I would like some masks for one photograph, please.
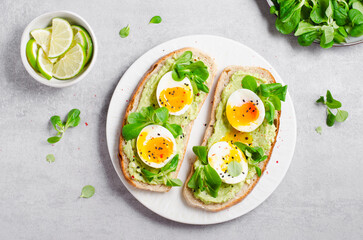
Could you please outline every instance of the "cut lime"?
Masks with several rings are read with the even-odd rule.
[[[33,68],[34,70],[39,71],[37,65],[38,46],[36,43],[35,39],[30,39],[27,44],[26,47],[26,55],[29,63]]]
[[[38,51],[37,66],[39,70],[46,79],[50,80],[52,77],[53,63],[50,62],[50,61],[45,54],[43,49],[41,48],[40,47]]]
[[[84,66],[85,61],[86,57],[86,53],[82,46],[78,43],[74,46],[74,47],[69,50],[57,63],[55,63],[53,70],[53,76],[58,79],[64,80],[69,79],[74,77],[81,72]]]
[[[87,50],[87,40],[85,36],[84,32],[78,31],[74,36],[73,41],[70,48],[72,48],[78,43],[83,47],[86,52]]]
[[[55,61],[56,63],[59,58],[52,58],[48,60],[50,60],[50,63],[51,61],[54,65]]]
[[[56,58],[60,56],[66,52],[70,47],[73,40],[73,32],[70,24],[66,20],[59,18],[53,18],[52,21],[52,31],[49,49],[48,57],[51,58]]]
[[[76,25],[72,25],[72,28],[75,35],[78,32],[83,32],[86,38],[87,42],[87,49],[86,53],[87,55],[86,60],[86,64],[87,64],[92,56],[93,52],[93,44],[92,39],[90,35],[86,29],[80,26]]]
[[[45,52],[47,54],[49,50],[49,46],[51,37],[51,30],[49,29],[36,29],[32,31],[30,33],[35,40],[36,42]]]

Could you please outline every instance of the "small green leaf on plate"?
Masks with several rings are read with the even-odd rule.
[[[55,158],[53,154],[48,154],[46,157],[46,161],[50,163],[54,162],[55,160]]]
[[[319,126],[315,128],[315,131],[319,134],[321,135],[322,133],[322,128],[323,127]]]
[[[130,24],[128,24],[128,25],[120,30],[119,34],[121,38],[125,38],[128,37],[130,30]]]
[[[241,174],[242,170],[242,166],[241,163],[240,163],[236,161],[231,161],[228,165],[228,172],[232,177],[236,177]]]
[[[94,187],[90,185],[87,185],[83,187],[82,192],[80,197],[83,198],[89,198],[93,196],[95,192],[95,188]]]
[[[152,17],[149,23],[156,24],[157,24],[161,23],[162,19],[160,16],[156,16]]]

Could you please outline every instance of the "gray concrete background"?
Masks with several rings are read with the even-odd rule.
[[[293,36],[283,36],[276,31],[273,24],[275,17],[269,15],[269,9],[265,1],[239,0],[217,1],[199,0],[172,1],[168,0],[150,1],[122,0],[98,1],[75,0],[51,1],[20,1],[2,0],[0,4],[0,161],[0,239],[218,239],[344,239],[362,239],[363,209],[363,166],[361,158],[363,154],[362,125],[363,113],[362,80],[363,45],[322,50],[317,44],[307,48],[300,47]],[[294,158],[286,177],[274,193],[262,204],[247,215],[226,223],[209,226],[190,226],[169,221],[148,210],[135,200],[121,183],[112,166],[106,146],[105,126],[107,109],[113,91],[120,78],[129,66],[147,50],[170,39],[191,34],[213,34],[237,40],[257,51],[273,65],[287,84],[295,105],[298,127],[298,136]],[[41,85],[31,78],[23,67],[19,52],[20,39],[23,30],[32,19],[43,13],[56,10],[71,10],[83,16],[94,29],[99,45],[99,55],[93,71],[80,83],[67,89],[55,89]],[[63,116],[72,108],[80,108],[82,121],[79,127],[69,130],[62,141],[52,147],[45,139],[55,133],[47,121],[54,113]],[[343,109],[348,110],[350,115],[347,121],[332,128],[326,127],[324,109],[313,102],[328,89],[343,103]],[[88,184],[95,185],[96,193],[91,199],[78,199],[82,187]],[[118,31],[127,24],[131,25],[130,37],[121,40]],[[164,21],[158,25],[147,25],[153,15],[161,15]],[[44,158],[49,152],[56,156],[56,162],[50,165]],[[323,135],[318,135],[313,129],[318,126],[323,126]]]

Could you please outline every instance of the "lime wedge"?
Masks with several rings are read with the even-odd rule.
[[[87,42],[87,48],[86,55],[87,53],[86,62],[85,64],[87,64],[91,58],[93,53],[93,44],[92,39],[90,35],[86,29],[81,26],[76,25],[72,25],[72,28],[75,35],[78,32],[83,32],[86,38]]]
[[[60,58],[52,58],[48,60],[54,64],[56,62],[58,62],[56,61]]]
[[[51,58],[56,58],[60,56],[66,52],[70,47],[73,40],[73,32],[70,24],[66,20],[59,18],[53,18],[52,21],[52,31],[49,49],[48,57]]]
[[[74,77],[81,72],[84,66],[85,61],[86,57],[86,53],[82,46],[78,43],[74,46],[74,47],[69,50],[65,55],[54,64],[53,72],[53,76],[58,79],[64,80],[69,79]]]
[[[44,53],[48,53],[49,49],[49,47],[51,36],[51,30],[49,29],[36,29],[30,32],[31,35],[35,40],[38,45],[46,52]]]
[[[30,39],[27,44],[26,47],[26,54],[28,61],[33,68],[34,70],[39,71],[37,65],[38,46],[36,43],[35,39]]]
[[[40,47],[38,51],[37,66],[39,70],[46,79],[50,80],[52,77],[53,63],[50,62],[50,61],[45,54],[43,49],[41,48]]]
[[[85,50],[86,52],[87,50],[87,40],[84,33],[79,31],[74,35],[73,41],[70,48],[73,48],[78,42]]]

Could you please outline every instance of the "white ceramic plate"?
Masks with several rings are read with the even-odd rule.
[[[218,66],[217,79],[222,70],[229,65],[258,66],[268,69],[273,75],[277,82],[283,83],[280,77],[268,62],[253,50],[238,42],[218,36],[202,35],[193,35],[175,39],[164,43],[150,50],[138,59],[124,74],[116,88],[110,103],[107,119],[107,143],[112,162],[117,173],[121,180],[133,196],[145,206],[154,212],[168,219],[189,224],[213,224],[230,220],[249,212],[263,202],[278,186],[287,171],[293,156],[296,139],[296,120],[293,105],[288,93],[285,101],[282,106],[282,112],[280,130],[272,157],[263,176],[252,192],[240,203],[224,211],[213,213],[189,207],[183,199],[181,188],[175,187],[168,193],[158,193],[139,190],[127,183],[120,168],[118,156],[118,149],[120,129],[125,110],[135,88],[144,74],[156,60],[170,52],[185,47],[195,47],[207,53],[214,58]],[[193,157],[192,146],[200,145],[205,129],[204,124],[209,122],[209,116],[215,83],[194,125],[185,158],[179,174],[180,180],[185,180],[190,169],[190,162]]]
[[[359,37],[350,37],[346,38],[346,42],[344,42],[339,44],[335,44],[332,46],[336,47],[349,46],[359,44],[363,42],[363,36]],[[274,5],[273,4],[271,0],[266,0],[270,7]],[[315,43],[319,43],[319,41],[314,41]]]

